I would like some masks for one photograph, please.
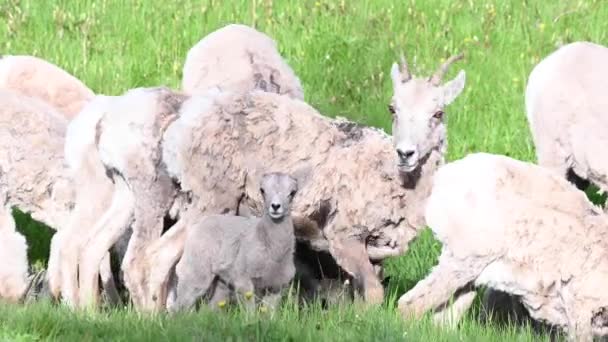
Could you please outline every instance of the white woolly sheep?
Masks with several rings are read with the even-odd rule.
[[[608,140],[608,115],[604,112],[608,105],[608,98],[605,93],[608,88],[608,48],[589,42],[574,42],[561,47],[552,53],[535,66],[529,76],[525,96],[527,116],[536,149],[538,164],[556,171],[576,184],[578,188],[584,190],[591,182],[603,191],[608,191],[608,166],[601,150]]]
[[[58,109],[68,120],[75,116],[85,104],[94,97],[94,92],[79,80],[64,70],[54,64],[39,58],[33,56],[19,55],[6,55],[0,57],[0,89],[12,90],[28,96],[38,98],[47,102]]]
[[[438,265],[433,268],[430,274],[399,299],[398,308],[404,316],[418,315],[445,305],[452,295],[456,295],[455,304],[459,306],[460,316],[470,304],[474,295],[468,285],[485,286],[518,297],[533,318],[567,330],[570,340],[591,340],[591,335],[608,335],[608,295],[603,289],[608,279],[608,244],[605,236],[608,218],[599,208],[590,203],[583,192],[579,191],[563,177],[543,167],[502,156],[477,153],[443,166],[436,174],[432,192],[428,199],[425,216],[436,237],[443,245]]]
[[[253,308],[255,298],[245,298],[253,294],[264,301],[271,308],[275,307],[283,290],[292,279],[295,273],[294,259],[295,237],[290,208],[299,186],[298,181],[290,176],[282,173],[268,173],[263,175],[260,184],[260,191],[264,206],[262,218],[227,215],[213,215],[204,217],[200,222],[187,228],[187,238],[182,257],[176,267],[177,288],[175,305],[168,308],[172,311],[190,309],[204,294],[210,298],[209,305],[213,308],[235,296],[248,309]]]
[[[382,300],[383,290],[370,261],[400,254],[424,223],[421,212],[433,171],[442,163],[446,140],[442,109],[456,98],[464,86],[464,72],[445,85],[440,85],[441,77],[456,58],[449,58],[431,78],[413,78],[403,62],[400,68],[395,64],[391,72],[395,89],[392,109],[396,128],[405,131],[394,140],[398,150],[406,141],[417,150],[415,154],[399,152],[401,166],[397,172],[392,161],[395,155],[389,136],[375,129],[363,128],[345,121],[327,119],[303,102],[291,98],[258,91],[251,94],[227,92],[220,95],[216,87],[206,96],[195,96],[187,100],[184,96],[170,93],[166,88],[136,89],[125,93],[125,103],[139,103],[112,110],[100,122],[98,131],[100,156],[116,182],[127,182],[132,195],[122,194],[124,201],[129,196],[137,198],[133,226],[135,240],[131,240],[123,265],[127,286],[137,308],[161,309],[166,299],[166,285],[171,270],[181,255],[185,237],[184,229],[202,214],[237,213],[238,207],[255,209],[261,207],[245,197],[247,173],[255,174],[257,167],[247,171],[249,157],[294,168],[304,162],[316,167],[319,187],[311,190],[294,216],[297,234],[318,250],[329,250],[343,268],[355,276],[359,286],[363,285],[365,296],[371,303]],[[109,219],[116,216],[111,211],[105,214],[116,234],[130,223],[127,211],[132,205],[114,207],[123,220]],[[175,226],[162,235],[164,217],[168,211],[179,218]],[[98,256],[114,242],[110,238],[106,244],[97,244],[89,252]],[[400,123],[409,121],[421,129],[415,131]],[[91,258],[87,263],[98,264],[98,258]],[[126,110],[135,111],[137,115],[124,115]],[[352,198],[351,202],[338,200],[343,197]],[[378,198],[388,198],[385,204]],[[87,276],[90,284],[94,277]]]
[[[15,231],[15,223],[10,210],[14,207],[31,214],[34,219],[53,227],[60,227],[63,223],[64,214],[71,207],[71,195],[69,183],[62,173],[63,169],[61,153],[66,122],[62,115],[45,102],[13,91],[0,90],[0,229],[3,243],[0,252],[4,264],[0,269],[0,297],[7,297],[13,300],[20,298],[26,288],[28,263],[26,254],[27,246],[24,238]]]
[[[204,93],[214,88],[239,92],[246,92],[255,89],[259,89],[284,95],[299,99],[304,99],[302,87],[299,79],[279,53],[273,39],[251,27],[239,24],[229,24],[207,35],[189,50],[183,69],[182,90],[186,93],[191,94]]]

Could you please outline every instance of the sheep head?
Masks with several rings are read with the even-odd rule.
[[[394,146],[396,150],[398,167],[400,172],[409,173],[416,171],[423,162],[434,149],[443,153],[445,149],[446,133],[444,118],[444,109],[464,90],[465,80],[465,73],[462,69],[455,78],[442,85],[441,80],[452,63],[462,58],[462,54],[447,59],[431,77],[413,77],[408,68],[407,63],[402,54],[400,64],[393,63],[391,70],[391,77],[393,84],[393,94],[389,109],[392,115],[392,130]]]

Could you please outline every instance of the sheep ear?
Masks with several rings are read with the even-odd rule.
[[[464,70],[461,70],[455,78],[448,82],[443,85],[444,97],[444,105],[448,105],[456,99],[460,94],[464,88],[465,84],[466,78]]]
[[[391,69],[390,74],[393,84],[393,85],[395,88],[401,84],[402,83],[401,74],[399,70],[399,67],[397,63],[393,63]]]
[[[309,182],[312,177],[312,168],[313,167],[308,164],[303,166],[302,166],[297,169],[293,172],[292,173],[292,177],[296,180],[298,184],[298,188],[302,188]]]

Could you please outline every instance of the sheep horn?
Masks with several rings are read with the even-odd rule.
[[[406,82],[410,80],[411,79],[411,75],[409,72],[406,60],[402,51],[400,58],[399,70],[401,75],[402,81],[402,82]]]
[[[438,86],[440,83],[443,77],[451,64],[463,58],[465,54],[461,53],[460,54],[453,56],[452,56],[446,60],[432,76],[429,80],[432,85]]]

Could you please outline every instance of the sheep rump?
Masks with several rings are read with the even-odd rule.
[[[189,94],[201,94],[215,88],[239,92],[246,92],[256,89],[280,94],[299,99],[304,99],[302,87],[299,79],[279,53],[273,39],[251,27],[239,24],[229,24],[207,35],[191,48],[187,54],[183,69],[182,90]]]
[[[553,170],[574,182],[581,189],[586,188],[590,182],[599,187],[601,191],[608,191],[608,167],[600,149],[608,143],[608,117],[605,113],[608,103],[605,91],[608,87],[608,68],[605,63],[608,58],[608,48],[589,42],[574,42],[556,50],[535,66],[529,76],[525,96],[527,116],[536,149],[538,164]]]
[[[37,98],[46,102],[53,106],[64,115],[67,120],[71,119],[81,110],[84,105],[94,97],[94,92],[79,80],[64,70],[54,64],[34,56],[18,55],[13,56],[9,55],[5,55],[0,58],[0,89],[12,90],[28,96]]]
[[[588,339],[592,335],[607,335],[608,323],[602,315],[608,303],[608,297],[602,289],[608,277],[608,244],[605,238],[607,217],[600,209],[588,201],[584,193],[579,191],[566,180],[548,169],[502,156],[477,153],[446,165],[438,170],[426,208],[426,218],[436,237],[443,245],[439,262],[427,277],[399,299],[399,308],[403,315],[419,315],[428,310],[436,309],[448,301],[451,295],[467,288],[468,284],[483,285],[518,297],[533,318],[567,330],[570,338]],[[463,292],[470,299],[470,291]]]

